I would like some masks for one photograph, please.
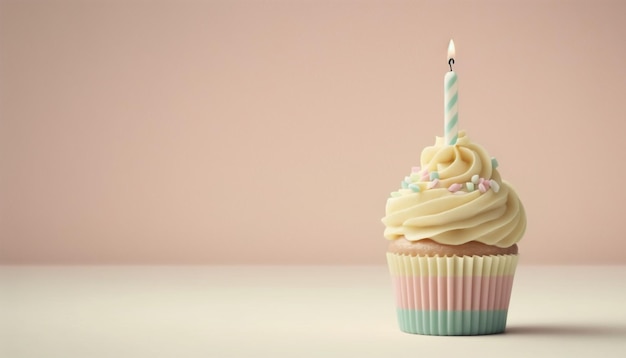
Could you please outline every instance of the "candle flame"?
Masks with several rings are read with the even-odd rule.
[[[453,40],[451,39],[449,43],[448,50],[448,60],[455,58],[455,46]]]

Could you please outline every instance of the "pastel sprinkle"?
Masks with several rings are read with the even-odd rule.
[[[429,176],[428,172],[424,172],[426,173],[422,174],[421,180],[424,181],[428,181],[430,178],[430,174]]]
[[[409,176],[405,176],[404,181],[408,183],[411,183],[411,178]]]
[[[479,182],[479,176],[480,175],[476,174],[471,177],[471,182],[474,184],[478,184]]]
[[[484,183],[480,183],[478,186],[479,190],[482,193],[484,193],[488,190],[485,187]]]
[[[491,188],[496,194],[500,189],[500,185],[493,179],[489,181],[491,186]]]
[[[496,158],[494,157],[492,157],[491,160],[492,169],[496,169],[499,165],[499,164]]]
[[[420,187],[417,185],[415,184],[411,184],[407,187],[410,189],[414,192],[418,192],[420,191]]]
[[[467,191],[470,192],[471,192],[475,190],[475,186],[473,182],[467,182],[466,185]]]
[[[431,181],[435,179],[439,179],[439,175],[438,172],[434,171],[430,173],[430,179]]]
[[[410,176],[411,183],[412,182],[419,181],[420,177],[421,176],[417,173],[412,173]]]
[[[419,166],[415,166],[411,168],[411,172],[413,173],[417,173],[422,169]]]
[[[464,185],[457,183],[453,183],[455,184],[450,185],[448,189],[449,191],[454,193],[455,192],[459,191],[462,187]]]
[[[401,187],[404,189],[407,189],[408,187],[408,183],[406,181],[402,181],[401,183]]]
[[[391,197],[397,197],[401,196],[401,193],[396,191],[397,192],[391,192]]]
[[[481,177],[479,180],[479,183],[483,183],[485,180],[486,179]]]
[[[428,189],[431,189],[437,187],[439,183],[439,179],[437,178],[436,177],[433,181],[429,182],[428,187],[427,185]]]
[[[489,190],[491,185],[490,186],[490,181],[486,180],[482,182],[482,186],[483,184],[485,188],[487,190]]]

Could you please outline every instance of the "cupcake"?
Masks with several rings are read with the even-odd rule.
[[[517,194],[510,184],[502,180],[497,170],[498,162],[481,146],[471,141],[461,130],[455,145],[445,145],[442,138],[437,138],[435,145],[424,149],[421,155],[421,167],[414,167],[401,183],[401,189],[391,193],[386,205],[386,214],[382,221],[385,226],[384,237],[389,240],[387,259],[395,292],[398,321],[401,330],[408,333],[431,335],[477,335],[502,333],[505,329],[513,279],[518,259],[518,242],[524,233],[526,225],[525,211]]]

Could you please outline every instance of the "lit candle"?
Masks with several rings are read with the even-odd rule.
[[[450,67],[450,71],[444,76],[444,140],[446,145],[453,145],[456,143],[458,136],[458,87],[457,74],[453,71],[452,66],[454,63],[455,49],[453,40],[451,38],[448,49],[448,63]]]

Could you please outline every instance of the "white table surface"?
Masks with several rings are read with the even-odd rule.
[[[14,358],[33,357],[333,357],[626,357],[626,266],[585,267],[581,266],[521,266],[516,274],[506,334],[469,337],[439,337],[412,335],[400,332],[397,327],[390,280],[385,266],[124,266],[59,266],[0,266],[0,357]]]

